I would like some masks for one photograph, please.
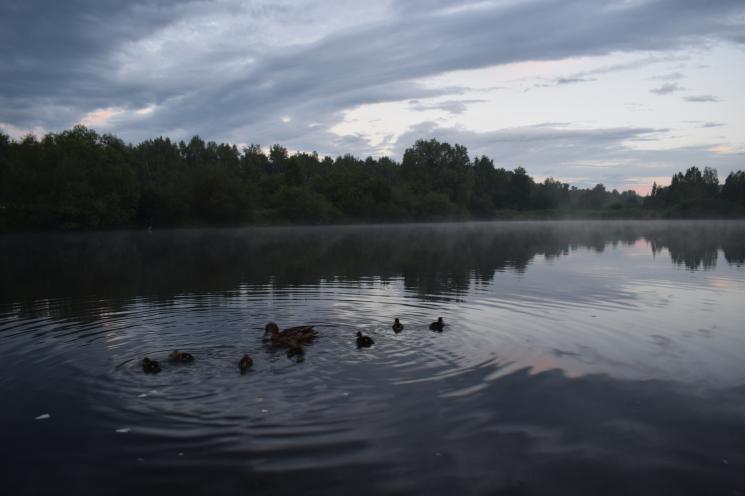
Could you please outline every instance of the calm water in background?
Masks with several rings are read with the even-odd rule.
[[[302,494],[322,493],[595,494],[745,494],[745,222],[555,222],[436,225],[7,235],[0,237],[0,386],[1,492],[125,493],[157,487],[183,493],[241,494],[250,491]],[[313,323],[322,334],[300,362],[292,360],[263,341],[263,326],[271,319],[283,326]],[[196,362],[180,366],[167,363],[167,352],[178,348],[194,353]],[[163,372],[145,376],[139,362],[146,355],[163,361]],[[375,338],[375,346],[358,352],[353,337],[359,329]],[[254,358],[253,370],[241,377],[236,362],[247,351]],[[442,334],[430,332],[427,324],[442,315],[448,325]],[[389,326],[396,315],[406,325],[398,336]]]

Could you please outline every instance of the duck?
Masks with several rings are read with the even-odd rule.
[[[400,323],[399,318],[395,318],[394,324],[392,326],[392,330],[393,328],[394,332],[398,333],[402,331],[404,327],[403,324]]]
[[[145,357],[142,362],[143,371],[146,373],[157,373],[161,371],[161,368],[159,362],[155,360],[151,360],[149,357]]]
[[[315,338],[320,335],[319,332],[314,330],[312,326],[299,326],[293,327],[280,331],[276,323],[270,321],[265,327],[265,335],[270,334],[272,344],[276,346],[286,346],[291,348],[300,345],[311,342]]]
[[[442,332],[445,325],[442,317],[439,317],[437,321],[435,321],[430,324],[429,329],[435,331]]]
[[[193,355],[187,352],[183,352],[176,350],[169,354],[171,361],[180,362],[192,362],[194,359]]]
[[[253,365],[253,361],[251,357],[247,354],[244,354],[244,355],[239,362],[239,366],[241,373],[245,373],[247,369],[251,367]]]
[[[356,343],[358,348],[364,347],[368,347],[373,346],[374,342],[372,338],[368,336],[364,336],[361,332],[358,331],[356,337]]]

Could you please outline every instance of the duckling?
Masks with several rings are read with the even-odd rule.
[[[435,331],[442,332],[445,325],[442,317],[439,317],[437,321],[431,323],[429,327],[429,329]]]
[[[270,333],[272,344],[276,346],[285,346],[290,347],[294,343],[300,345],[310,342],[319,335],[318,331],[314,331],[313,326],[299,326],[293,327],[280,331],[276,323],[270,321],[265,327],[265,335]]]
[[[252,366],[253,365],[253,361],[251,357],[249,355],[245,354],[241,359],[239,362],[239,367],[242,374],[246,372],[246,370]]]
[[[157,373],[161,371],[160,365],[158,361],[152,360],[147,357],[145,357],[142,362],[143,371],[146,373]]]
[[[392,330],[393,328],[394,332],[398,333],[402,331],[404,327],[403,324],[400,323],[399,318],[395,318],[394,324],[392,326]]]
[[[192,362],[194,359],[193,355],[187,352],[183,352],[176,350],[169,354],[171,361],[182,362],[186,363],[187,362]]]
[[[357,332],[356,339],[356,343],[358,348],[364,347],[368,347],[373,346],[374,342],[372,338],[368,336],[363,336],[361,332]]]

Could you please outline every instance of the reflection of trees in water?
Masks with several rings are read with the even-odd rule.
[[[471,284],[489,283],[499,271],[525,272],[534,257],[559,258],[583,247],[601,252],[609,245],[630,245],[642,238],[648,240],[654,253],[667,248],[673,262],[694,269],[714,267],[721,248],[728,263],[742,265],[745,260],[745,223],[612,223],[572,222],[568,223],[519,223],[379,226],[318,228],[275,228],[240,230],[187,230],[180,231],[13,235],[0,238],[0,302],[37,301],[28,311],[44,306],[43,298],[65,298],[54,302],[55,311],[83,315],[93,306],[86,297],[105,297],[114,311],[135,295],[167,301],[175,295],[233,291],[244,285],[268,285],[272,287],[317,286],[320,281],[335,280],[358,282],[375,278],[385,282],[401,276],[406,289],[421,295],[452,297],[468,290]]]
[[[716,267],[718,253],[722,240],[715,236],[710,236],[700,233],[693,235],[689,232],[666,231],[657,235],[649,240],[654,254],[667,249],[673,262],[678,265],[683,265],[687,268],[693,270],[701,268],[707,270]]]
[[[658,229],[653,232],[643,234],[649,240],[654,254],[667,248],[673,262],[692,270],[702,269],[707,270],[715,267],[718,259],[718,253],[720,249],[724,252],[725,259],[729,264],[742,265],[745,260],[745,234],[742,223],[714,223],[710,225],[703,224],[696,224],[696,229],[692,230],[670,228]]]

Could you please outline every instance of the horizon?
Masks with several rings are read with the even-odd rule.
[[[673,174],[693,166],[717,168],[721,180],[745,164],[745,73],[734,69],[745,63],[745,4],[730,0],[702,4],[667,0],[614,2],[530,1],[355,2],[131,2],[125,5],[85,0],[76,11],[56,2],[4,2],[0,7],[0,39],[7,48],[0,71],[0,130],[15,138],[61,131],[79,123],[134,144],[160,135],[178,141],[197,135],[208,141],[268,146],[278,143],[297,153],[316,151],[322,156],[390,157],[400,163],[403,151],[418,139],[434,139],[467,147],[471,158],[484,154],[505,170],[523,166],[538,182],[549,177],[585,189],[601,183],[607,188],[648,194],[652,184],[668,185]]]

